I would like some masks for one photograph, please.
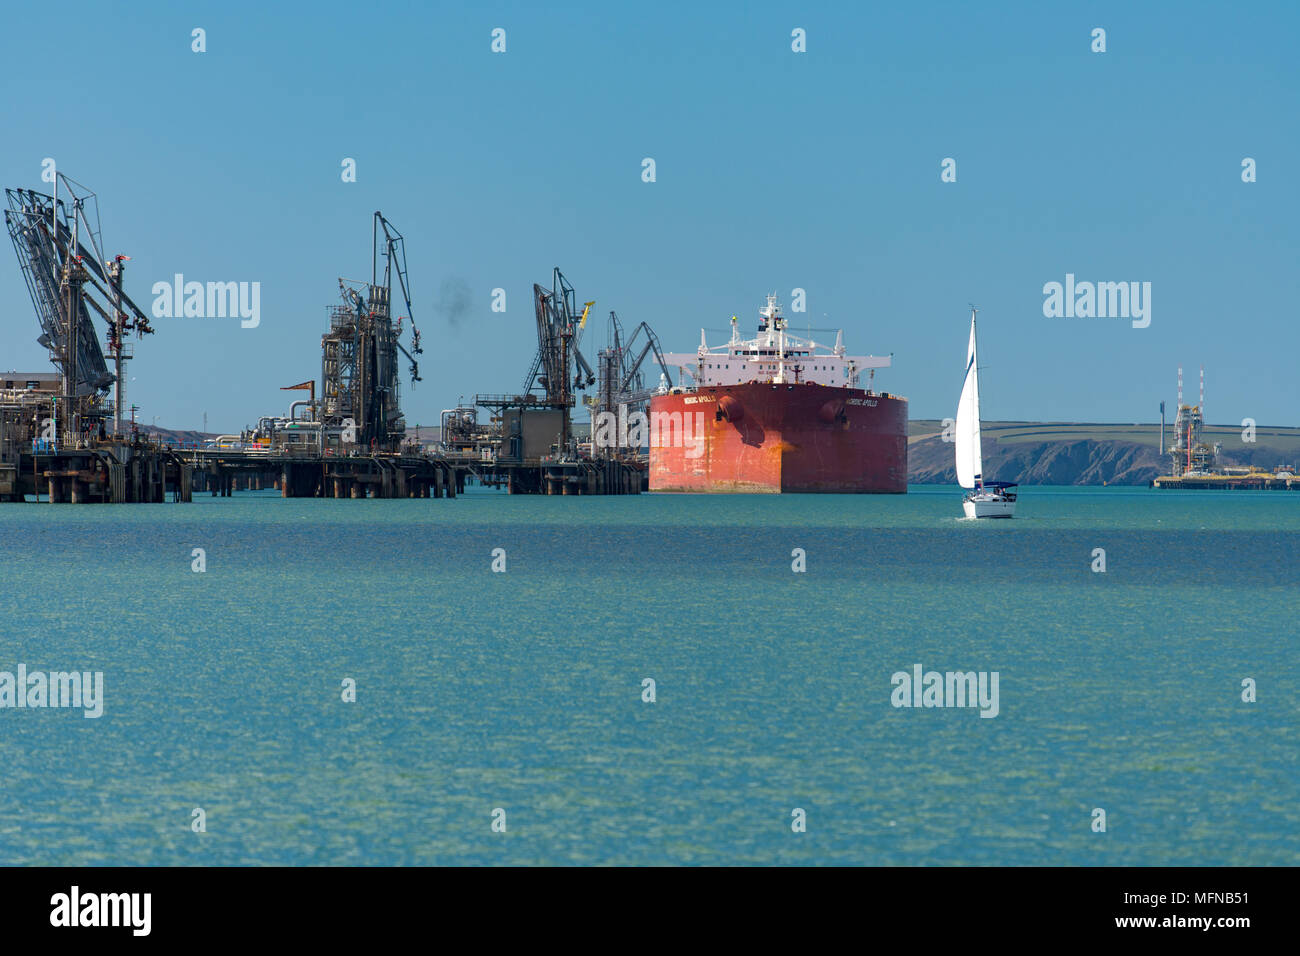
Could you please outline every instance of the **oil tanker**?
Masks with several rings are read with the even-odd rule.
[[[683,385],[656,393],[650,404],[649,490],[670,492],[829,493],[905,493],[907,476],[907,399],[870,388],[875,370],[891,366],[890,357],[846,355],[841,329],[832,347],[790,334],[775,294],[759,312],[758,335],[742,340],[735,316],[729,343],[710,348],[703,332],[697,353],[666,353],[664,362],[681,370]],[[859,383],[864,372],[868,377],[867,388]]]

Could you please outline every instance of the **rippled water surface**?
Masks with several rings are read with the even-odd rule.
[[[0,862],[34,864],[836,863],[846,864],[1300,864],[1300,651],[1300,494],[1024,488],[1014,522],[965,522],[956,489],[915,488],[906,496],[667,496],[535,498],[472,491],[454,500],[283,500],[267,492],[138,507],[0,505],[0,669],[103,671],[106,709],[98,720],[70,710],[0,709]],[[891,674],[924,669],[999,672],[1000,711],[891,707]],[[1091,832],[1092,809],[1106,809],[1107,833]],[[807,811],[807,833],[791,832],[794,807]],[[207,833],[190,831],[193,808],[205,809]],[[1257,681],[1258,702],[1241,701],[1243,679]],[[206,551],[207,572],[191,571],[192,548]],[[493,808],[506,810],[507,832],[491,831]],[[357,702],[341,701],[343,679],[356,680]],[[642,702],[642,679],[655,680],[657,702]],[[506,573],[490,571],[495,548],[505,549]],[[804,549],[807,572],[792,573],[793,549]],[[1106,573],[1093,573],[1096,548],[1105,549]]]

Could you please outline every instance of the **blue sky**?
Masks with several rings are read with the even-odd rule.
[[[155,280],[260,281],[262,324],[247,330],[231,319],[158,319],[158,334],[137,343],[129,396],[145,422],[228,431],[289,407],[281,386],[319,376],[319,340],[341,276],[363,278],[369,269],[371,213],[379,208],[406,236],[425,381],[403,395],[409,424],[430,424],[462,395],[518,390],[536,347],[530,288],[559,265],[597,314],[584,345],[594,355],[611,307],[628,326],[646,319],[669,351],[693,350],[701,327],[723,329],[735,313],[751,328],[766,291],[807,290],[808,309],[792,326],[844,327],[850,351],[895,355],[876,385],[909,397],[913,418],[953,415],[964,361],[968,302],[980,306],[985,418],[1151,422],[1185,365],[1190,395],[1204,363],[1211,421],[1300,425],[1297,386],[1300,72],[1293,57],[1300,5],[1163,3],[693,4],[226,4],[61,6],[58,20],[37,4],[8,12],[0,185],[39,188],[42,159],[98,192],[107,251],[131,255],[126,290],[147,310]],[[1070,273],[1080,280],[1151,282],[1151,325],[1140,330],[1121,318],[1045,318],[1043,286]],[[0,368],[48,368],[16,258],[0,250]],[[440,306],[453,286],[470,290],[469,308],[454,322]],[[207,53],[191,53],[192,28],[206,29]],[[341,182],[342,158],[356,158],[357,183]],[[507,53],[489,51],[494,27],[506,29]],[[1258,182],[1241,182],[1242,158],[1256,159]],[[1107,30],[1105,54],[1090,52],[1093,27]],[[939,181],[944,157],[957,160],[957,182]],[[490,311],[492,288],[507,290],[507,312]],[[807,30],[807,53],[791,52],[793,28]],[[657,182],[642,182],[642,158],[655,158]]]

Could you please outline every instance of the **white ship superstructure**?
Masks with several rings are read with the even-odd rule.
[[[753,382],[780,384],[816,384],[828,386],[858,388],[861,372],[890,367],[891,357],[850,356],[845,353],[842,330],[837,331],[834,347],[789,334],[777,295],[766,296],[766,304],[759,312],[760,319],[757,337],[741,339],[737,319],[733,316],[731,339],[725,345],[709,347],[702,329],[700,347],[696,353],[665,353],[665,363],[689,374],[695,386],[735,385]]]

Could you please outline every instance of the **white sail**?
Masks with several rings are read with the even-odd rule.
[[[974,488],[982,479],[982,459],[980,435],[980,419],[976,343],[975,315],[972,311],[971,327],[965,376],[956,418],[954,438],[957,480],[962,488]]]

